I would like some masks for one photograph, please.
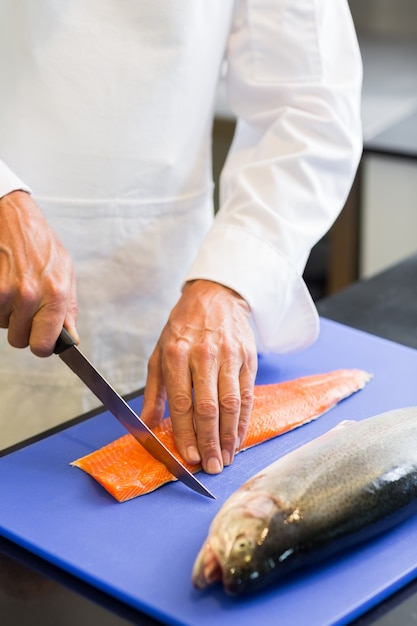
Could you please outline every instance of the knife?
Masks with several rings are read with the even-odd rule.
[[[165,465],[174,476],[189,487],[200,494],[214,499],[215,497],[171,452],[157,437],[153,432],[140,418],[127,403],[79,350],[74,339],[67,330],[63,328],[57,341],[54,351],[66,364],[86,385],[102,403],[106,409],[112,413],[127,430],[152,456]]]

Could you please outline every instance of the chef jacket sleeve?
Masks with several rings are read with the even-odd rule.
[[[345,203],[362,152],[362,134],[360,113],[362,66],[356,35],[346,0],[240,0],[237,4],[227,52],[227,87],[230,106],[237,118],[236,132],[221,178],[219,211],[187,276],[187,280],[202,278],[212,280],[230,287],[243,296],[250,305],[253,325],[260,351],[288,352],[306,347],[317,338],[319,327],[318,314],[301,275],[311,249],[330,227]]]
[[[22,190],[31,193],[31,189],[13,172],[10,169],[1,159],[0,161],[0,198],[13,191],[18,190]]]

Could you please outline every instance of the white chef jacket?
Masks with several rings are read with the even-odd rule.
[[[186,279],[206,278],[229,286],[248,300],[259,349],[283,352],[304,348],[318,337],[318,315],[301,276],[311,248],[328,229],[346,200],[361,152],[360,95],[362,65],[347,0],[67,0],[0,0],[0,197],[15,189],[29,189],[74,259],[78,287],[80,347],[122,394],[144,385],[147,360]],[[41,360],[26,351],[9,347],[4,329],[0,335],[0,448],[80,413],[99,403],[56,356]],[[211,155],[211,129],[219,76],[225,64],[229,104],[238,121],[234,141],[221,177],[221,208],[213,222]]]

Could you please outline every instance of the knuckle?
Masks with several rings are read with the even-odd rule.
[[[251,415],[249,411],[248,413],[240,416],[239,421],[239,429],[247,431],[246,430],[249,424]]]
[[[195,410],[201,421],[212,421],[217,419],[218,413],[218,406],[216,401],[212,398],[205,398],[197,401],[195,406]]]
[[[0,313],[2,316],[7,315],[7,318],[8,317],[10,306],[10,297],[9,293],[5,290],[0,289]]]
[[[183,341],[167,341],[164,346],[163,350],[164,354],[164,359],[169,362],[177,363],[181,363],[185,360],[188,353],[188,346],[187,342]]]
[[[204,452],[204,455],[208,457],[208,456],[217,455],[219,448],[219,443],[217,439],[207,437],[199,436],[198,441],[199,449]]]
[[[31,281],[24,281],[19,287],[15,294],[14,300],[18,308],[23,307],[31,307],[34,305],[36,305],[39,300],[39,293],[37,287],[35,283]]]
[[[30,345],[30,349],[33,354],[38,357],[43,358],[50,356],[53,352],[53,350],[50,346],[50,345],[45,342],[40,342],[35,345]]]
[[[251,389],[244,389],[241,391],[241,395],[240,399],[242,408],[246,410],[250,410],[252,408],[254,399],[254,391],[251,387]]]
[[[198,344],[194,346],[194,353],[196,360],[205,363],[213,360],[216,356],[218,352],[218,348],[214,342],[206,338]]]
[[[222,448],[233,450],[235,449],[237,438],[237,434],[233,431],[227,431],[221,433],[221,442]]]
[[[170,403],[170,409],[171,413],[175,414],[182,413],[189,413],[192,409],[192,398],[186,393],[178,392],[171,398]]]
[[[29,345],[29,341],[27,337],[21,336],[15,336],[9,332],[8,337],[8,342],[12,347],[20,349],[23,348],[27,347]]]
[[[53,277],[49,277],[46,287],[45,291],[49,299],[57,302],[61,302],[68,299],[68,287],[65,283],[60,280],[58,280]]]
[[[0,298],[4,298],[9,296],[10,290],[9,286],[6,280],[4,280],[0,275]]]
[[[220,398],[220,411],[226,413],[236,414],[240,411],[241,401],[240,397],[235,393],[229,393],[224,396]]]
[[[63,302],[67,301],[67,291],[64,284],[58,281],[51,281],[49,278],[44,284],[40,284],[39,281],[27,279],[19,284],[13,291],[8,293],[8,298],[12,297],[15,303],[18,308],[28,308],[35,309],[40,305],[42,301],[49,306],[54,307],[61,308]],[[6,297],[6,292],[3,290],[3,297]]]
[[[222,350],[223,358],[226,363],[230,362],[234,362],[241,357],[240,346],[235,343],[224,342],[222,346]]]
[[[248,432],[249,422],[249,418],[248,420],[244,419],[239,421],[237,437],[236,446],[242,447],[245,438]]]

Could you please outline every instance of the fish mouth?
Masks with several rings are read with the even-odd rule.
[[[198,589],[203,589],[214,584],[215,583],[222,580],[223,574],[219,559],[209,543],[206,543],[199,552],[193,568],[192,577],[192,584]]]
[[[206,543],[199,552],[193,568],[192,577],[192,582],[195,588],[201,590],[218,583],[222,583],[224,591],[231,596],[237,596],[246,591],[247,583],[245,576],[244,568],[237,566],[229,566],[227,569],[222,567],[221,562],[209,543]]]

